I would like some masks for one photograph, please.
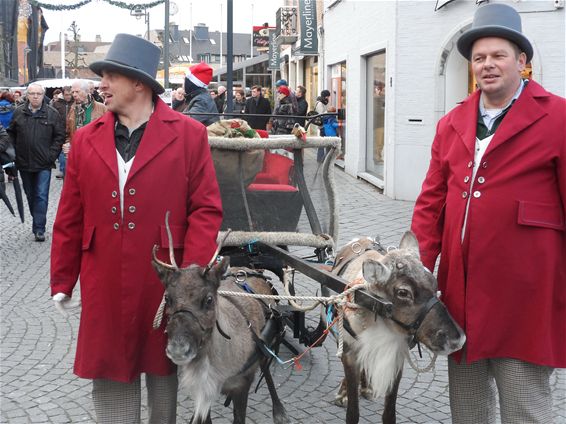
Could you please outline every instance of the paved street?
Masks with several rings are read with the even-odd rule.
[[[73,375],[72,370],[79,316],[78,311],[65,319],[56,312],[49,297],[49,259],[51,230],[62,183],[53,177],[48,222],[48,242],[34,243],[29,222],[23,225],[9,214],[4,205],[0,205],[1,357],[1,423],[39,423],[94,422],[89,380],[82,380]],[[334,405],[332,401],[342,375],[341,364],[335,355],[336,346],[329,338],[323,347],[317,348],[302,360],[303,369],[299,371],[275,365],[273,371],[275,381],[290,416],[298,423],[344,423],[345,410]],[[336,170],[341,205],[340,222],[340,245],[359,235],[380,235],[384,246],[397,244],[402,233],[408,228],[413,203],[394,201],[379,194],[373,186]],[[450,423],[448,400],[446,358],[439,358],[433,372],[417,374],[406,365],[398,399],[398,423]],[[271,423],[271,404],[264,384],[257,393],[251,394],[248,409],[248,423]],[[555,423],[566,423],[566,373],[562,370],[552,376]],[[361,423],[379,423],[382,401],[374,403],[361,399]],[[191,402],[181,389],[178,412],[178,422],[186,424],[191,415]],[[219,401],[214,409],[213,418],[214,423],[231,423],[231,412]],[[281,355],[284,360],[291,357],[289,351],[283,349]],[[9,194],[13,197],[12,187],[8,187]],[[419,365],[426,366],[428,361],[424,360]]]

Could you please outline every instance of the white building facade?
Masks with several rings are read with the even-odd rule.
[[[456,50],[456,41],[461,33],[470,27],[475,10],[480,6],[476,0],[430,1],[370,1],[326,0],[324,8],[323,57],[319,59],[319,84],[330,90],[333,104],[346,109],[346,119],[342,127],[344,170],[351,175],[363,178],[383,189],[385,195],[399,200],[416,200],[430,160],[430,149],[438,120],[467,96],[475,85],[467,62]],[[534,55],[528,76],[540,83],[550,92],[566,97],[566,16],[562,0],[526,0],[490,1],[511,4],[521,15],[524,33],[534,46]],[[448,3],[439,9],[434,8],[444,3]]]

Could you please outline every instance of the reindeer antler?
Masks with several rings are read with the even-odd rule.
[[[211,259],[205,268],[202,275],[206,275],[210,270],[214,264],[215,261],[220,251],[228,236],[231,232],[233,230],[229,229],[228,229],[225,234],[224,236],[218,245]]]
[[[173,244],[172,236],[168,221],[169,217],[170,211],[166,211],[165,224],[168,238],[169,248],[170,260],[171,264],[167,264],[161,261],[157,258],[156,253],[159,248],[156,244],[153,247],[152,253],[154,261],[163,266],[167,268],[177,270],[179,269],[176,263],[174,255]]]

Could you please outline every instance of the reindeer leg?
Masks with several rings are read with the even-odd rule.
[[[369,383],[367,379],[367,377],[366,373],[363,369],[361,372],[360,386],[360,392],[361,394],[365,399],[372,400],[374,399],[374,396],[373,389]]]
[[[243,383],[238,389],[231,392],[230,394],[232,398],[233,404],[233,424],[245,424],[246,418],[246,414],[249,392],[251,384],[252,384],[254,375],[252,373],[251,378],[247,376],[243,377]]]
[[[345,407],[347,404],[348,400],[346,390],[346,380],[347,379],[343,378],[339,387],[338,392],[337,392],[334,400],[334,404],[341,407]]]
[[[384,411],[382,415],[382,424],[396,424],[396,401],[400,382],[402,375],[402,368],[401,368],[390,391],[386,394],[384,405]]]
[[[260,360],[260,366],[265,378],[266,383],[269,391],[272,402],[272,409],[273,419],[275,424],[286,424],[290,422],[285,409],[278,396],[274,383],[273,379],[270,372],[269,365],[269,361],[264,358]]]
[[[348,401],[347,401],[346,424],[357,424],[359,421],[359,402],[358,391],[360,376],[360,370],[356,363],[355,353],[352,351],[345,348],[342,359],[345,375],[347,397]]]

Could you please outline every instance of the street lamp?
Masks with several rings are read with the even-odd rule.
[[[31,49],[29,47],[25,47],[23,50],[24,54],[23,56],[24,78],[24,83],[27,82],[29,75],[28,68],[27,70],[28,65],[28,61],[27,58],[30,51],[31,53]]]
[[[145,8],[140,7],[142,6],[134,6],[130,11],[130,15],[135,17],[139,21],[143,15],[145,18],[145,22],[147,25],[147,40],[150,41],[150,18],[149,11]]]

